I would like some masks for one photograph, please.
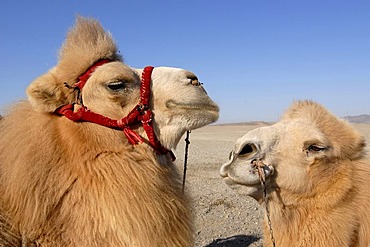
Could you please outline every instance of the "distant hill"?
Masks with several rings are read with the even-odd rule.
[[[347,116],[342,118],[345,119],[345,120],[351,123],[355,123],[370,124],[370,115],[368,114],[361,114],[363,115],[351,116]],[[263,126],[270,125],[274,124],[274,122],[256,121],[252,121],[248,122],[244,122],[228,123],[223,123],[217,124],[219,123],[213,124],[216,125],[256,125]]]
[[[343,118],[349,122],[354,123],[364,123],[369,124],[370,122],[370,115],[368,114],[361,114],[363,115],[351,116],[347,116]]]
[[[219,123],[213,124],[216,125],[222,126],[233,125],[252,125],[265,126],[273,124],[274,122],[257,121],[251,121],[249,122],[244,122],[228,123],[223,123],[217,124]]]

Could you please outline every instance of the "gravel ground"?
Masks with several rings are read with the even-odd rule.
[[[234,142],[250,130],[263,125],[230,125],[226,126],[212,125],[191,132],[190,137],[190,141],[186,185],[185,189],[189,192],[193,200],[193,206],[195,213],[196,247],[258,247],[262,246],[262,232],[260,223],[262,219],[262,209],[259,204],[249,197],[241,197],[236,194],[224,184],[219,174],[219,170],[222,164],[227,161],[229,152],[233,149]],[[181,175],[183,170],[184,150],[185,143],[182,138],[176,150],[177,159],[176,163]],[[365,136],[368,144],[370,140],[370,124],[359,124],[353,125]],[[366,150],[370,151],[369,145]]]
[[[262,246],[262,239],[260,223],[262,216],[262,211],[258,204],[251,198],[238,198],[235,193],[226,186],[219,175],[219,170],[222,164],[227,161],[229,152],[232,150],[235,140],[243,135],[248,131],[258,126],[242,125],[244,126],[208,126],[198,130],[193,131],[190,135],[190,141],[186,185],[185,189],[189,192],[193,199],[193,205],[195,212],[196,241],[195,247],[229,247]],[[183,169],[184,151],[185,142],[181,140],[176,151],[178,157],[176,162],[181,174]]]

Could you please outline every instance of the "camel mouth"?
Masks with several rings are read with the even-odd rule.
[[[204,110],[217,113],[219,112],[219,107],[215,104],[213,102],[205,103],[193,103],[195,102],[187,103],[182,103],[171,100],[170,100],[166,103],[166,107],[170,109],[177,108],[179,108],[189,110],[197,110],[204,111]]]
[[[222,166],[219,174],[223,177],[224,181],[228,186],[235,187],[236,184],[245,186],[250,187],[257,187],[261,186],[261,183],[265,181],[271,177],[274,172],[273,166],[261,163],[261,165],[256,165],[255,160],[250,160],[249,162],[243,161],[239,159],[231,159]]]

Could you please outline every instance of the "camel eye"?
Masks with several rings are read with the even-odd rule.
[[[326,150],[326,147],[321,146],[317,145],[311,145],[306,149],[310,152],[320,152]]]
[[[123,90],[125,87],[125,81],[114,81],[116,82],[112,82],[107,85],[107,86],[110,90],[115,91]]]

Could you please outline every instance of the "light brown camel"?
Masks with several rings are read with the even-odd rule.
[[[217,120],[219,110],[217,105],[210,99],[194,74],[183,69],[159,67],[142,77],[143,69],[133,69],[123,63],[116,46],[109,33],[105,32],[96,20],[79,17],[74,27],[69,31],[65,42],[61,49],[58,64],[45,74],[33,81],[27,90],[29,100],[15,105],[0,123],[0,226],[0,246],[27,245],[54,246],[131,246],[141,247],[156,246],[193,246],[192,215],[187,196],[181,193],[178,173],[168,155],[168,150],[175,148],[184,131],[201,127]],[[67,117],[76,118],[87,112],[99,114],[94,116],[116,126],[112,129],[86,120],[72,121]],[[139,94],[149,94],[150,98],[148,104],[137,104],[142,101]],[[124,119],[132,111],[142,123]],[[148,82],[151,87],[141,91],[141,80]],[[132,133],[131,137],[140,143],[132,145],[125,134]],[[151,124],[154,126],[155,134],[143,130]],[[149,142],[157,136],[160,142]],[[81,82],[86,82],[83,88]]]
[[[264,246],[273,246],[268,221],[269,215],[276,246],[300,246],[365,247],[370,246],[370,162],[366,159],[364,150],[365,144],[364,138],[347,123],[331,114],[322,106],[311,101],[298,101],[288,110],[279,122],[271,126],[254,129],[236,141],[235,147],[228,162],[223,165],[220,172],[226,183],[238,193],[255,198],[265,208],[264,231]],[[267,206],[263,197],[263,189],[258,173],[258,168],[266,177]]]

